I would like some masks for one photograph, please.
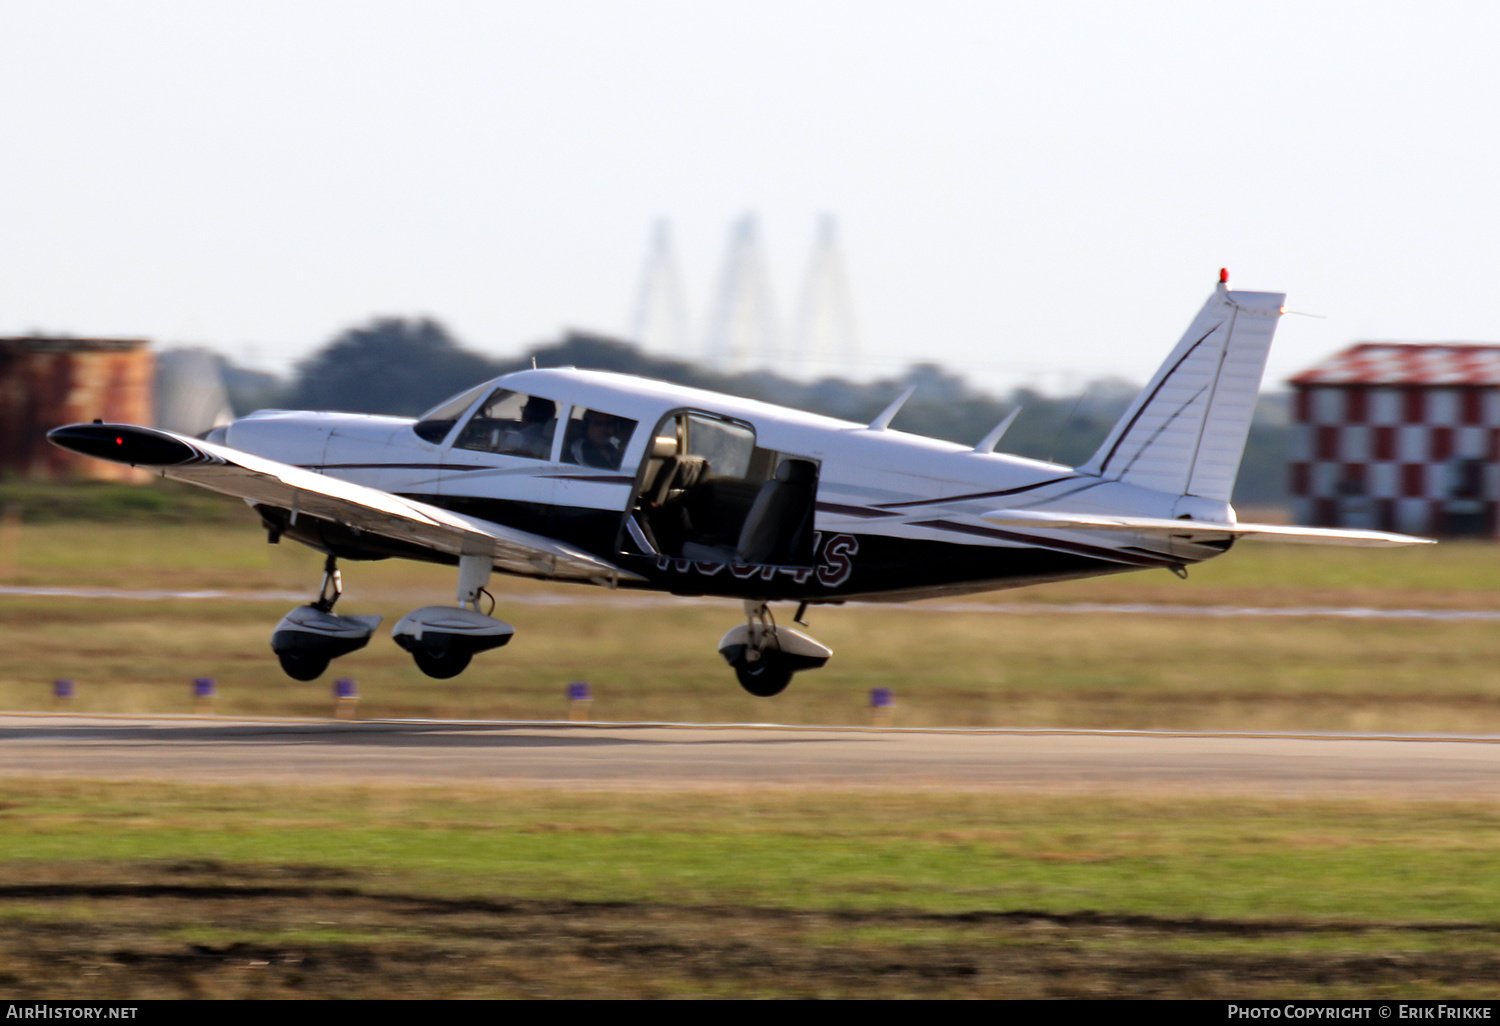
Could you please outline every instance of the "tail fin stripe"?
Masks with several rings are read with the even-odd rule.
[[[1135,424],[1150,407],[1157,394],[1169,383],[1177,369],[1191,357],[1198,347],[1223,326],[1222,321],[1210,329],[1188,348],[1166,374],[1162,375],[1156,387],[1139,406],[1124,430],[1119,432],[1109,452],[1100,463],[1098,472],[1102,475],[1106,472],[1119,447],[1129,435]],[[1190,404],[1190,400],[1178,409],[1179,413]],[[1142,447],[1142,452],[1149,447]],[[1159,428],[1157,434],[1163,429]]]
[[[1210,390],[1207,403],[1208,408],[1212,410],[1219,388],[1220,382],[1225,375],[1226,367],[1230,354],[1229,340],[1233,340],[1238,307],[1234,307],[1228,320],[1228,329],[1226,333],[1226,343],[1220,353],[1219,364],[1208,386]],[[1209,418],[1206,412],[1204,417],[1200,423],[1192,457],[1192,465],[1196,468],[1209,422]],[[1190,473],[1189,484],[1191,486],[1192,478]]]
[[[1151,447],[1155,442],[1173,423],[1182,413],[1190,408],[1209,386],[1205,385],[1179,404],[1177,409],[1173,411],[1153,433],[1148,441],[1135,453],[1122,471],[1121,476],[1128,473],[1134,465]]]

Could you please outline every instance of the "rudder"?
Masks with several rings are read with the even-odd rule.
[[[1080,472],[1176,495],[1190,495],[1229,502],[1248,435],[1271,341],[1284,305],[1285,294],[1230,291],[1222,280],[1176,347],[1089,460],[1078,468]]]

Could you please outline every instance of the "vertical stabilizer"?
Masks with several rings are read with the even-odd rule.
[[[1176,495],[1192,495],[1228,503],[1238,473],[1270,345],[1284,302],[1285,294],[1231,291],[1222,280],[1175,349],[1109,434],[1097,452],[1079,470],[1086,473]]]

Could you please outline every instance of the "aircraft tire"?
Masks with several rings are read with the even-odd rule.
[[[754,663],[741,663],[735,666],[735,672],[739,683],[744,690],[757,697],[771,697],[783,692],[790,682],[794,672],[784,666],[773,654],[768,652]]]
[[[417,667],[426,675],[436,679],[447,679],[455,677],[464,671],[471,661],[472,652],[454,649],[432,649],[418,648],[411,651]]]
[[[283,671],[294,680],[303,681],[311,681],[322,675],[327,670],[330,660],[329,658],[305,652],[291,651],[278,652],[278,658]]]

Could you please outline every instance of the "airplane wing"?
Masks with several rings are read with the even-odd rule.
[[[1060,530],[1092,530],[1115,531],[1152,535],[1203,538],[1240,538],[1288,543],[1378,547],[1432,544],[1432,539],[1377,531],[1313,528],[1308,527],[1246,523],[1222,524],[1191,520],[1061,512],[1042,510],[999,510],[980,515],[987,522],[1003,526],[1042,528]]]
[[[294,516],[311,516],[379,536],[416,544],[452,555],[490,555],[499,569],[523,575],[605,582],[640,578],[632,573],[574,547],[540,536],[349,482],[217,444],[141,426],[97,423],[68,425],[49,432],[48,439],[63,448],[98,458],[147,468],[171,478],[260,504],[291,510]]]

